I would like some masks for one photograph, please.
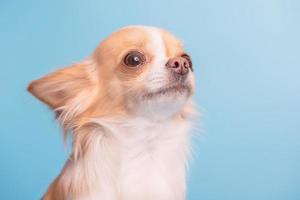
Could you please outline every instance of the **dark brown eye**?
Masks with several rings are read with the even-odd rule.
[[[189,55],[187,54],[182,54],[181,57],[185,58],[188,62],[189,64],[189,68],[190,66],[191,71],[193,71],[192,62],[192,61]]]
[[[133,52],[129,52],[124,58],[124,64],[127,66],[132,67],[136,67],[142,65],[145,61],[145,56],[141,53],[137,51],[131,51]]]

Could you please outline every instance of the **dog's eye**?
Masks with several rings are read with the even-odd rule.
[[[142,65],[145,61],[145,56],[141,53],[137,51],[131,51],[133,52],[129,52],[124,58],[124,61],[123,61],[126,66],[132,67],[136,67]]]
[[[182,54],[181,57],[185,58],[188,62],[189,64],[189,68],[190,66],[191,71],[193,71],[192,62],[192,61],[189,55],[187,54]]]

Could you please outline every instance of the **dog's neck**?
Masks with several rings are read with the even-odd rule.
[[[79,131],[75,135],[75,141],[74,152],[78,151],[75,161],[74,153],[71,157],[60,177],[60,182],[64,188],[68,187],[67,197],[74,199],[78,199],[129,200],[135,199],[148,200],[183,200],[185,195],[185,167],[189,151],[188,136],[189,122],[183,119],[176,118],[160,121],[153,121],[141,118],[98,118],[93,121],[93,126]],[[76,142],[81,145],[76,147]]]

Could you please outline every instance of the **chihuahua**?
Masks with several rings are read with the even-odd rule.
[[[192,98],[194,91],[195,83],[191,58],[185,51],[181,42],[170,33],[160,28],[144,26],[128,26],[113,33],[101,42],[92,55],[85,60],[54,72],[30,83],[28,91],[51,108],[54,112],[66,135],[72,134],[72,151],[62,171],[49,187],[42,199],[47,200],[184,200],[186,191],[186,168],[190,150],[189,134],[193,119],[195,108]]]

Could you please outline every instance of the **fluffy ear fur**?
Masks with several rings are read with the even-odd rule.
[[[72,118],[81,113],[92,103],[93,98],[92,98],[95,94],[95,89],[97,84],[96,80],[96,69],[91,61],[86,61],[81,63],[73,65],[69,67],[61,69],[32,82],[30,84],[27,90],[40,100],[45,103],[49,106],[56,112],[57,116],[61,121],[63,125]]]

